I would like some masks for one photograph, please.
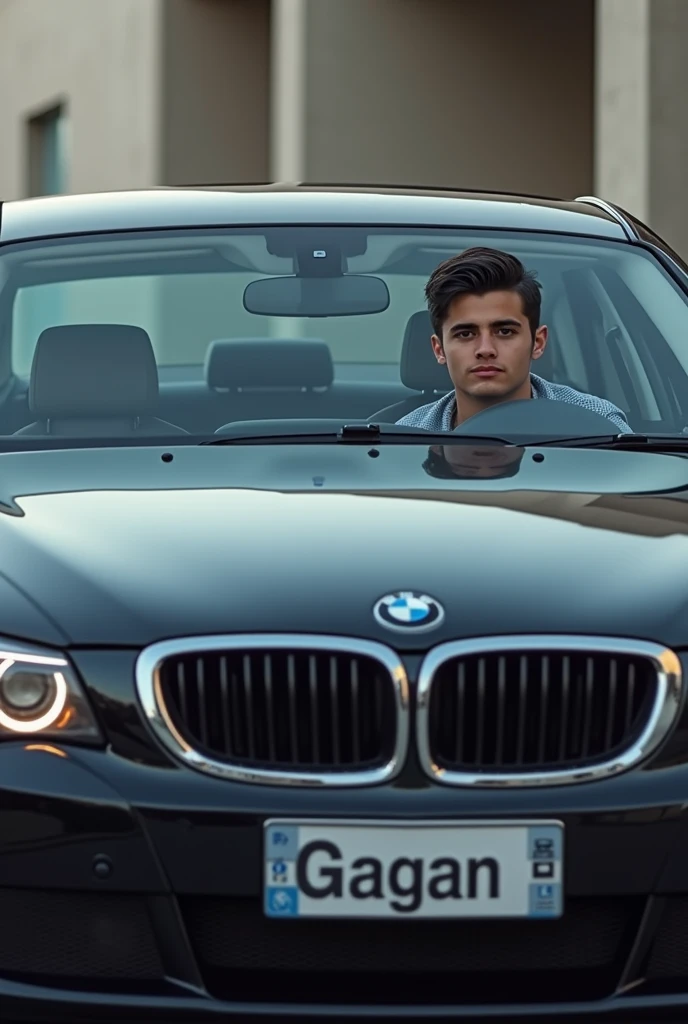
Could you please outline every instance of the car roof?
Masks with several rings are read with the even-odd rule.
[[[0,243],[77,234],[127,230],[293,224],[370,225],[412,227],[447,227],[542,231],[627,240],[634,237],[634,231],[620,212],[595,197],[570,201],[541,197],[434,188],[430,189],[385,186],[272,183],[264,185],[200,185],[45,197],[3,202],[0,212]]]

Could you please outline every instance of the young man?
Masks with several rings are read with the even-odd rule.
[[[532,272],[528,272],[517,258],[502,251],[486,248],[472,248],[440,264],[426,285],[426,297],[434,332],[431,341],[436,359],[447,366],[455,390],[437,401],[423,406],[404,416],[398,423],[438,431],[450,431],[475,414],[494,404],[519,399],[547,399],[568,402],[604,416],[622,433],[632,432],[624,413],[610,402],[543,379],[531,373],[531,361],[541,357],[547,342],[547,327],[540,324],[541,299],[540,286]]]

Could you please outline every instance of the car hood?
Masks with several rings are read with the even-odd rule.
[[[159,486],[142,478],[134,485],[47,484],[31,493],[5,494],[6,513],[1,515],[0,633],[49,643],[138,647],[168,637],[246,631],[295,631],[358,636],[387,641],[408,650],[442,640],[506,632],[577,633],[640,637],[679,646],[688,640],[688,506],[681,488],[666,496],[517,488],[517,480],[502,490],[472,482],[461,488],[413,489],[281,490],[255,486]],[[371,609],[380,596],[400,589],[429,594],[446,607],[445,622],[431,634],[390,633],[374,619]],[[688,463],[680,467],[685,487],[688,483]]]

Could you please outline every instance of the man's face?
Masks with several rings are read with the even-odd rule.
[[[498,402],[530,397],[530,361],[541,356],[547,341],[547,327],[539,327],[533,339],[529,323],[524,313],[521,296],[516,291],[495,291],[480,295],[460,296],[452,302],[443,326],[442,338],[433,335],[432,342],[436,357],[440,363],[446,363],[458,397],[465,397],[466,414],[471,415],[481,407]]]

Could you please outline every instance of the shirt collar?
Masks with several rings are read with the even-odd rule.
[[[448,400],[442,412],[442,431],[449,432],[452,430],[452,424],[457,406],[455,392],[451,392],[447,397]],[[531,373],[530,375],[531,385],[531,398],[536,399],[546,397],[545,383],[542,379]]]

